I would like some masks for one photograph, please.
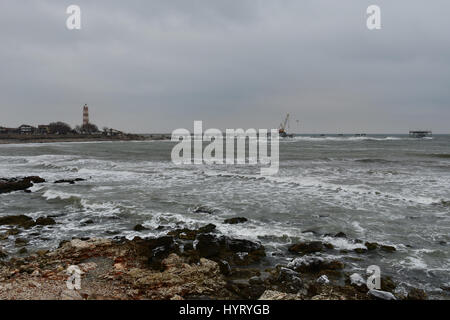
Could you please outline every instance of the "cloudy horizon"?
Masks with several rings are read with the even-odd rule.
[[[169,132],[177,128],[192,128],[194,120],[203,120],[205,128],[276,128],[287,113],[291,114],[291,131],[302,133],[405,133],[414,129],[429,129],[436,133],[449,133],[450,105],[450,35],[449,2],[442,0],[430,2],[349,0],[344,3],[321,0],[310,1],[286,0],[174,0],[126,1],[48,0],[28,2],[7,0],[0,3],[1,71],[0,126],[38,125],[60,120],[74,126],[81,123],[83,104],[89,104],[91,120],[101,128],[105,126],[136,133]],[[66,28],[66,8],[72,4],[80,5],[82,12],[82,30],[70,31]],[[366,8],[372,4],[380,5],[382,12],[382,30],[370,31],[366,28]]]

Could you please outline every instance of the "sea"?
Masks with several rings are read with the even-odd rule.
[[[27,230],[0,242],[0,246],[9,252],[19,251],[14,245],[15,236],[29,239],[28,250],[56,248],[60,241],[78,237],[155,237],[164,235],[172,228],[195,228],[210,223],[216,224],[218,233],[231,237],[261,242],[267,249],[266,265],[286,264],[295,257],[286,250],[291,243],[317,240],[333,244],[335,249],[322,254],[344,262],[346,272],[364,275],[368,266],[379,265],[382,276],[391,276],[398,284],[397,290],[401,292],[413,287],[425,289],[432,299],[449,299],[450,293],[450,134],[418,139],[402,135],[385,134],[357,137],[350,135],[298,135],[280,140],[280,167],[277,175],[261,177],[258,165],[174,165],[171,160],[171,151],[176,143],[169,141],[147,141],[85,142],[0,145],[0,178],[37,175],[47,179],[46,183],[33,185],[31,193],[17,192],[0,195],[0,216],[24,214],[34,218],[50,216],[56,220],[56,225]],[[354,248],[363,248],[366,241],[396,247],[395,253],[376,250],[361,254],[355,252]],[[56,179],[82,178],[87,180],[74,184],[53,184]],[[223,223],[224,219],[244,216],[249,222],[231,225]],[[148,230],[137,232],[132,229],[137,224],[143,224]],[[346,238],[333,237],[338,232],[346,233]]]

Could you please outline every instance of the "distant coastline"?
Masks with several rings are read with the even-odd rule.
[[[0,135],[0,144],[8,144],[31,143],[44,143],[67,142],[74,142],[119,141],[134,141],[157,140],[165,140],[170,139],[170,135],[162,134],[141,135],[135,134],[129,134],[118,136],[90,135],[77,135],[73,134],[59,135],[32,135],[13,134],[9,135]]]

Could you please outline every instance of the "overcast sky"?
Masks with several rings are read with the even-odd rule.
[[[61,120],[73,125],[81,124],[83,103],[90,105],[91,121],[101,128],[107,126],[131,132],[170,132],[177,127],[192,129],[194,120],[204,120],[204,128],[276,128],[287,112],[292,114],[291,130],[306,133],[336,132],[405,133],[410,129],[431,129],[435,132],[450,133],[450,2],[446,0],[421,1],[401,0],[344,0],[144,0],[115,1],[109,0],[46,0],[34,1],[1,0],[0,8],[0,126],[17,126],[23,123],[36,125]],[[66,30],[66,8],[71,4],[80,5],[82,12],[82,29],[77,31]],[[370,32],[366,26],[366,8],[377,3],[382,9],[382,30]]]

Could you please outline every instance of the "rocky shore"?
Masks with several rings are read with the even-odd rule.
[[[33,218],[24,215],[0,217],[0,279],[0,299],[49,299],[53,300],[94,299],[247,299],[280,300],[366,300],[427,299],[426,293],[421,290],[412,288],[405,297],[395,293],[396,282],[388,277],[381,277],[381,290],[369,290],[366,285],[366,275],[346,272],[344,263],[323,254],[334,249],[331,244],[319,241],[301,242],[286,246],[286,256],[294,256],[288,264],[274,266],[267,263],[265,247],[260,243],[219,234],[214,224],[208,224],[196,229],[185,229],[167,230],[166,235],[156,238],[146,238],[136,237],[131,240],[121,237],[110,239],[89,238],[64,241],[60,243],[58,248],[51,250],[28,251],[27,246],[29,239],[21,238],[20,234],[23,229],[39,228],[57,223],[52,217]],[[9,179],[0,179],[0,193],[27,190],[34,183],[45,182],[40,176]],[[69,266],[77,266],[81,272],[81,288],[74,290],[68,289],[66,282],[70,277]],[[371,250],[392,251],[396,248],[381,244],[366,242],[360,253]],[[14,237],[19,255],[6,252],[1,246],[1,241]],[[237,217],[223,221],[227,224],[245,223],[248,219]],[[75,183],[81,180],[57,180],[53,183]],[[142,225],[135,225],[134,230],[138,232],[147,229]],[[338,233],[333,237],[346,237],[345,233]]]
[[[147,136],[134,134],[125,134],[127,135],[117,136],[89,135],[0,135],[0,144],[9,144],[32,143],[42,143],[65,142],[90,142],[113,141],[132,141],[155,140],[165,140],[170,139],[170,135],[156,134]]]

